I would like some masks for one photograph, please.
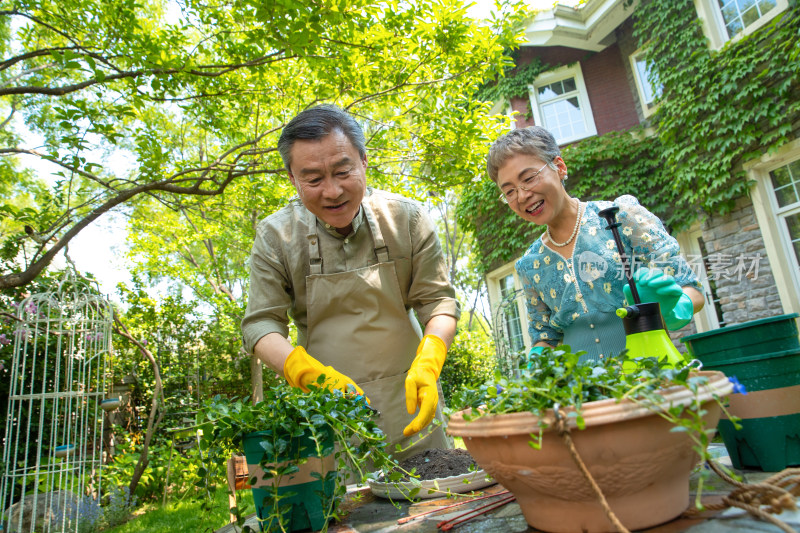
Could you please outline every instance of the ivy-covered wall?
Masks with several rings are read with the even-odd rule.
[[[633,12],[631,41],[625,47],[644,48],[664,88],[660,107],[646,122],[627,131],[605,133],[562,149],[569,171],[568,191],[584,200],[614,198],[622,194],[634,194],[675,232],[710,214],[724,215],[734,208],[738,199],[748,194],[749,185],[741,164],[799,137],[800,123],[800,10],[793,1],[787,11],[756,32],[713,52],[709,49],[692,0],[643,0]],[[479,247],[484,274],[520,256],[542,230],[521,221],[497,199],[497,187],[487,178],[463,193],[459,215],[463,224],[474,231]],[[527,98],[527,86],[546,66],[534,61],[514,80],[515,72],[495,87],[495,96]],[[655,135],[645,135],[645,126],[651,126]]]

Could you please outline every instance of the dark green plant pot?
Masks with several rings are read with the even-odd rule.
[[[741,418],[741,429],[737,431],[729,420],[721,419],[718,427],[735,468],[757,468],[767,471],[779,471],[789,466],[800,465],[800,342],[796,320],[799,315],[795,313],[757,320],[689,336],[682,339],[691,355],[703,362],[703,370],[718,370],[730,377],[734,375],[749,393],[730,395],[730,413]]]
[[[248,465],[251,489],[262,531],[276,531],[281,529],[277,522],[279,518],[286,531],[319,530],[323,528],[333,505],[336,474],[333,452],[333,433],[328,427],[322,430],[323,436],[322,449],[330,453],[320,457],[309,431],[298,437],[285,438],[289,444],[282,452],[270,453],[265,452],[264,442],[273,443],[272,433],[268,431],[250,433],[243,438],[243,446]],[[263,458],[271,467],[289,464],[297,466],[297,471],[283,475],[279,478],[265,477],[260,466]]]

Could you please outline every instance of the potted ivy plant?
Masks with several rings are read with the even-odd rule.
[[[326,531],[330,519],[335,517],[346,492],[346,483],[362,482],[375,473],[398,477],[397,473],[389,475],[399,467],[385,450],[385,437],[371,416],[373,412],[363,401],[325,388],[311,385],[308,394],[282,383],[265,388],[263,401],[254,404],[246,399],[228,399],[217,396],[205,404],[198,414],[198,423],[202,431],[201,447],[208,453],[210,464],[223,465],[234,451],[244,451],[247,458],[249,481],[262,531],[296,531],[310,528]],[[237,509],[232,509],[241,527],[244,521]],[[200,475],[208,481],[208,473],[204,468]]]
[[[600,532],[647,528],[673,519],[689,507],[689,476],[701,458],[707,458],[707,447],[723,409],[722,399],[733,391],[734,385],[722,372],[703,372],[661,367],[655,358],[627,359],[625,367],[613,359],[579,362],[580,353],[571,353],[568,346],[562,346],[525,359],[511,378],[500,375],[477,388],[462,390],[455,403],[465,408],[449,416],[448,433],[461,437],[480,467],[514,494],[530,527],[549,532]]]

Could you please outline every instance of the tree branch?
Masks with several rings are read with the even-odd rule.
[[[97,77],[74,84],[57,87],[48,87],[27,85],[0,89],[0,96],[22,94],[36,94],[52,96],[62,96],[96,85],[118,80],[146,76],[162,76],[181,73],[194,76],[212,78],[219,77],[233,71],[249,67],[261,66],[280,61],[291,59],[297,56],[287,56],[272,59],[277,55],[283,53],[283,49],[271,54],[257,58],[247,62],[228,65],[202,65],[186,70],[182,68],[155,68],[120,71],[115,74],[107,74],[101,82]],[[205,72],[204,69],[215,70],[214,72]]]

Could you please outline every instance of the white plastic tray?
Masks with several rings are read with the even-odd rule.
[[[368,480],[368,484],[373,493],[377,496],[389,499],[406,499],[406,495],[416,487],[421,488],[412,499],[444,498],[447,493],[463,493],[480,489],[497,483],[491,478],[487,479],[485,471],[481,469],[477,471],[455,476],[414,482],[404,482],[390,483]]]

